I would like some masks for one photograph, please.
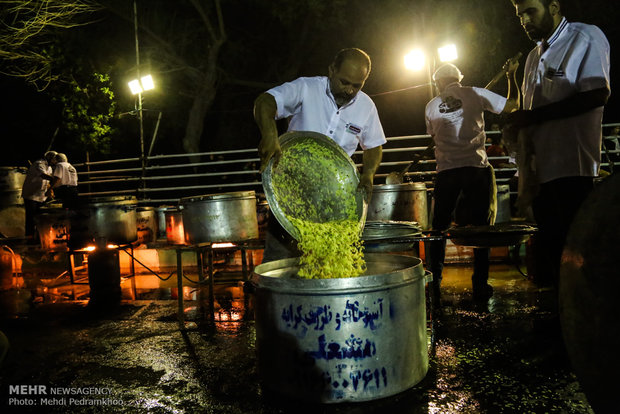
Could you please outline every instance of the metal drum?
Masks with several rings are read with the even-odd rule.
[[[256,196],[254,191],[242,191],[183,198],[179,201],[182,207],[183,222],[186,239],[190,244],[195,244],[209,242],[234,242],[258,238],[258,230]]]
[[[155,242],[158,236],[158,230],[159,226],[157,213],[154,207],[145,206],[136,208],[136,217],[137,241],[143,244]]]
[[[333,279],[301,279],[296,277],[299,258],[285,259],[261,264],[255,268],[252,283],[255,288],[255,313],[259,375],[265,392],[310,402],[330,403],[366,401],[391,396],[412,387],[424,378],[428,369],[425,291],[425,275],[421,259],[409,256],[378,254],[366,254],[367,272],[360,277]]]
[[[368,207],[367,220],[370,221],[385,220],[406,221],[414,221],[418,223],[423,230],[427,230],[429,225],[428,220],[428,208],[426,186],[423,182],[410,182],[410,183],[387,185],[377,185],[373,186],[373,193]]]

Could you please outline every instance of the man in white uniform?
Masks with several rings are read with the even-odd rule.
[[[526,128],[521,131],[531,140],[534,148],[535,172],[539,185],[539,191],[533,201],[532,208],[539,229],[534,245],[536,266],[535,275],[539,282],[557,285],[562,249],[572,220],[580,205],[593,187],[593,177],[597,177],[600,164],[603,108],[610,93],[610,48],[606,37],[598,27],[579,23],[570,23],[562,16],[559,0],[513,0],[517,15],[529,38],[538,43],[528,56],[524,70],[523,89],[523,110],[510,114],[509,121],[518,126]]]
[[[56,198],[62,201],[64,208],[74,209],[77,207],[78,199],[78,191],[77,187],[78,181],[76,169],[68,162],[66,155],[62,153],[58,153],[56,156],[56,163],[53,174],[52,183],[52,189]]]
[[[25,214],[25,235],[29,242],[34,240],[35,227],[34,218],[47,198],[47,191],[50,186],[50,180],[57,153],[54,151],[49,151],[44,154],[44,157],[31,164],[25,178],[22,189],[22,196],[24,200]]]
[[[460,83],[463,77],[459,69],[451,64],[446,64],[438,68],[433,76],[440,94],[427,104],[425,112],[427,131],[434,141],[437,164],[437,174],[434,189],[434,202],[432,226],[433,230],[445,230],[450,226],[456,213],[456,220],[458,225],[490,225],[492,215],[491,204],[494,175],[485,150],[486,135],[483,114],[485,110],[495,113],[511,112],[519,108],[519,94],[514,74],[518,66],[517,62],[508,61],[504,67],[508,81],[508,99],[486,89],[474,87],[464,87]],[[473,294],[475,299],[486,300],[492,295],[492,287],[488,285],[489,249],[475,248],[474,253],[474,273],[472,277]],[[430,269],[433,274],[433,292],[435,301],[439,300],[446,241],[430,242]]]
[[[376,108],[370,97],[361,91],[364,84],[370,73],[371,63],[369,56],[362,50],[354,48],[340,50],[329,67],[329,76],[302,77],[273,88],[262,94],[255,101],[254,116],[261,133],[261,140],[258,146],[262,171],[273,156],[276,163],[281,155],[275,119],[289,118],[288,131],[313,131],[331,137],[350,157],[359,145],[363,150],[363,170],[361,176],[361,184],[369,196],[372,192],[373,178],[381,160],[382,146],[386,141]],[[272,216],[266,236],[265,261],[298,255],[293,241]]]

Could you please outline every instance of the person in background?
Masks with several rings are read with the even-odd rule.
[[[491,146],[486,147],[486,153],[488,157],[505,157],[508,155],[506,150],[501,142],[501,134],[494,134],[489,137]],[[507,159],[494,159],[489,161],[493,168],[501,168],[507,164]]]
[[[50,182],[57,153],[54,151],[47,151],[42,158],[31,164],[27,172],[22,188],[22,196],[24,200],[25,214],[25,235],[28,243],[35,243],[35,225],[34,218],[38,213],[41,207],[48,197],[47,193],[50,186]]]
[[[55,198],[59,199],[62,202],[63,208],[74,209],[78,206],[78,179],[76,169],[69,163],[66,155],[62,153],[58,153],[55,157],[56,164],[54,168],[51,185],[51,189]]]
[[[261,134],[261,139],[258,147],[262,172],[271,158],[277,163],[281,155],[276,119],[289,118],[288,131],[311,131],[323,134],[334,140],[350,157],[359,145],[363,150],[363,166],[360,185],[364,187],[367,195],[371,195],[374,176],[382,158],[382,146],[386,140],[374,103],[369,96],[361,91],[371,71],[371,59],[365,52],[356,48],[347,48],[339,51],[328,68],[328,76],[302,77],[275,87],[262,94],[256,99],[254,107],[254,117]],[[299,255],[294,241],[271,215],[266,236],[266,244],[263,261],[275,260]]]
[[[493,215],[494,185],[494,175],[485,150],[484,111],[490,111],[497,114],[510,112],[518,109],[520,97],[515,78],[515,72],[518,67],[518,62],[508,61],[504,66],[508,82],[508,99],[486,89],[461,86],[463,76],[458,68],[452,64],[444,64],[435,71],[433,78],[441,94],[428,103],[425,110],[427,132],[436,144],[435,153],[437,164],[437,173],[435,181],[432,229],[438,231],[447,230],[455,218],[458,225],[484,225],[491,224]],[[489,262],[489,248],[475,248],[474,253],[474,272],[472,276],[473,297],[477,300],[486,300],[492,296],[493,288],[488,284]],[[441,279],[445,256],[446,240],[430,242],[429,266],[433,276],[433,300],[439,305]]]
[[[519,135],[531,143],[538,191],[532,195],[532,210],[538,229],[534,242],[535,277],[541,285],[558,286],[561,255],[571,222],[580,205],[593,188],[593,178],[599,175],[603,109],[610,94],[610,46],[603,32],[596,26],[568,21],[562,16],[559,0],[512,0],[518,18],[529,38],[538,44],[529,52],[525,66],[522,88],[523,98],[523,109],[507,116],[507,121],[519,130]],[[524,179],[520,165],[520,179]]]

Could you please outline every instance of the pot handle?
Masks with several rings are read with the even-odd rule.
[[[425,283],[429,283],[433,281],[433,274],[429,270],[425,270],[425,274],[424,277]]]

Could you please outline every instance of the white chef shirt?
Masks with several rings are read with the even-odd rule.
[[[22,197],[25,199],[31,200],[39,202],[44,202],[47,198],[45,194],[48,187],[49,181],[41,177],[41,174],[52,175],[52,169],[44,159],[41,159],[34,162],[28,169],[22,188]]]
[[[528,110],[562,100],[578,93],[600,88],[610,88],[610,49],[608,41],[602,31],[596,26],[579,23],[568,23],[564,18],[548,41],[549,47],[544,51],[542,42],[530,52],[525,65],[523,86],[524,109]],[[597,176],[600,163],[600,151],[601,147],[603,107],[598,107],[577,116],[548,121],[528,127],[527,134],[533,139],[536,163],[536,171],[539,181],[543,183],[559,178],[573,176]]]
[[[489,164],[485,148],[486,135],[484,131],[484,119],[483,114],[484,110],[499,114],[504,109],[506,102],[505,98],[486,89],[475,87],[463,87],[460,83],[456,82],[447,86],[443,93],[431,100],[426,106],[425,114],[427,131],[433,137],[436,144],[435,153],[438,171],[464,167],[487,167]]]
[[[66,162],[59,162],[55,165],[53,176],[61,178],[55,187],[64,186],[77,186],[78,182],[77,173],[74,167],[70,163]]]
[[[376,107],[370,97],[361,91],[347,104],[338,108],[330,89],[328,77],[302,77],[266,91],[274,97],[277,104],[277,110],[276,119],[290,117],[288,131],[311,131],[323,134],[331,138],[350,156],[354,153],[359,143],[363,150],[371,149],[384,144],[386,140],[378,115]]]

